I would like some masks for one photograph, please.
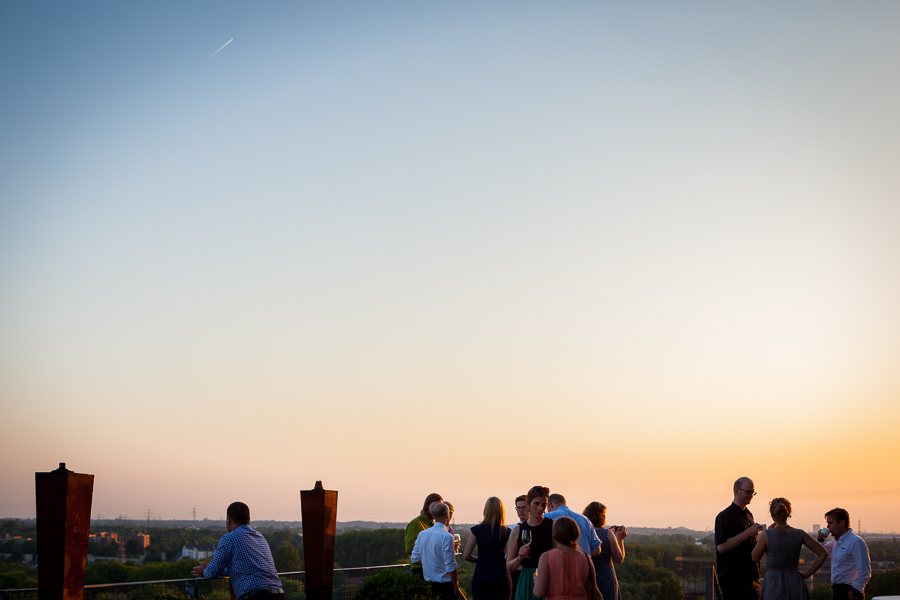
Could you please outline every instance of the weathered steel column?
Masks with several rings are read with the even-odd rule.
[[[306,585],[306,595],[308,600],[332,600],[337,504],[338,491],[324,490],[321,481],[317,481],[314,490],[301,490],[301,504],[304,556],[304,566]]]
[[[83,600],[94,475],[80,474],[67,470],[64,463],[60,463],[59,468],[51,473],[35,473],[36,495],[36,505],[39,600]]]

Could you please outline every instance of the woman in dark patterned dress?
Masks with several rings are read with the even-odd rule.
[[[759,533],[756,545],[751,554],[752,561],[759,561],[764,553],[768,555],[766,571],[759,600],[809,600],[810,595],[804,580],[812,576],[822,565],[827,557],[826,549],[807,533],[789,526],[787,522],[791,514],[791,504],[786,498],[775,498],[770,503],[770,513],[775,523],[772,527]],[[800,552],[804,544],[818,556],[805,573],[798,570]]]
[[[591,557],[594,563],[597,581],[597,585],[600,590],[604,600],[622,600],[621,591],[619,587],[613,563],[620,564],[624,562],[625,555],[624,540],[627,535],[627,529],[623,526],[614,526],[608,529],[604,528],[606,520],[606,506],[599,502],[591,502],[582,513],[592,522],[601,544],[601,550],[599,554]]]
[[[507,542],[511,532],[505,525],[505,516],[503,504],[498,497],[490,497],[484,507],[484,519],[481,524],[473,526],[462,555],[463,559],[476,564],[472,585],[473,600],[510,600],[511,580],[504,556]],[[477,543],[478,556],[472,555]]]

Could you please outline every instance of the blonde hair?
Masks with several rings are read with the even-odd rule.
[[[502,501],[497,497],[489,497],[485,504],[483,513],[484,517],[482,524],[489,524],[493,526],[501,527],[505,525],[505,511]]]

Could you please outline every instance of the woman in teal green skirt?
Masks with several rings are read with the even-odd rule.
[[[526,499],[530,517],[516,528],[516,535],[510,537],[507,547],[507,567],[511,572],[517,570],[521,566],[522,570],[518,578],[518,584],[512,595],[513,600],[536,600],[533,594],[534,578],[540,556],[553,548],[552,530],[553,520],[543,516],[548,504],[549,488],[539,486],[535,486],[528,491]],[[531,538],[530,545],[523,544],[523,531],[530,532]]]

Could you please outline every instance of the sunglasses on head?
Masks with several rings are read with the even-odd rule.
[[[550,491],[548,487],[540,486],[533,486],[529,491],[529,493],[542,490],[548,495]]]

